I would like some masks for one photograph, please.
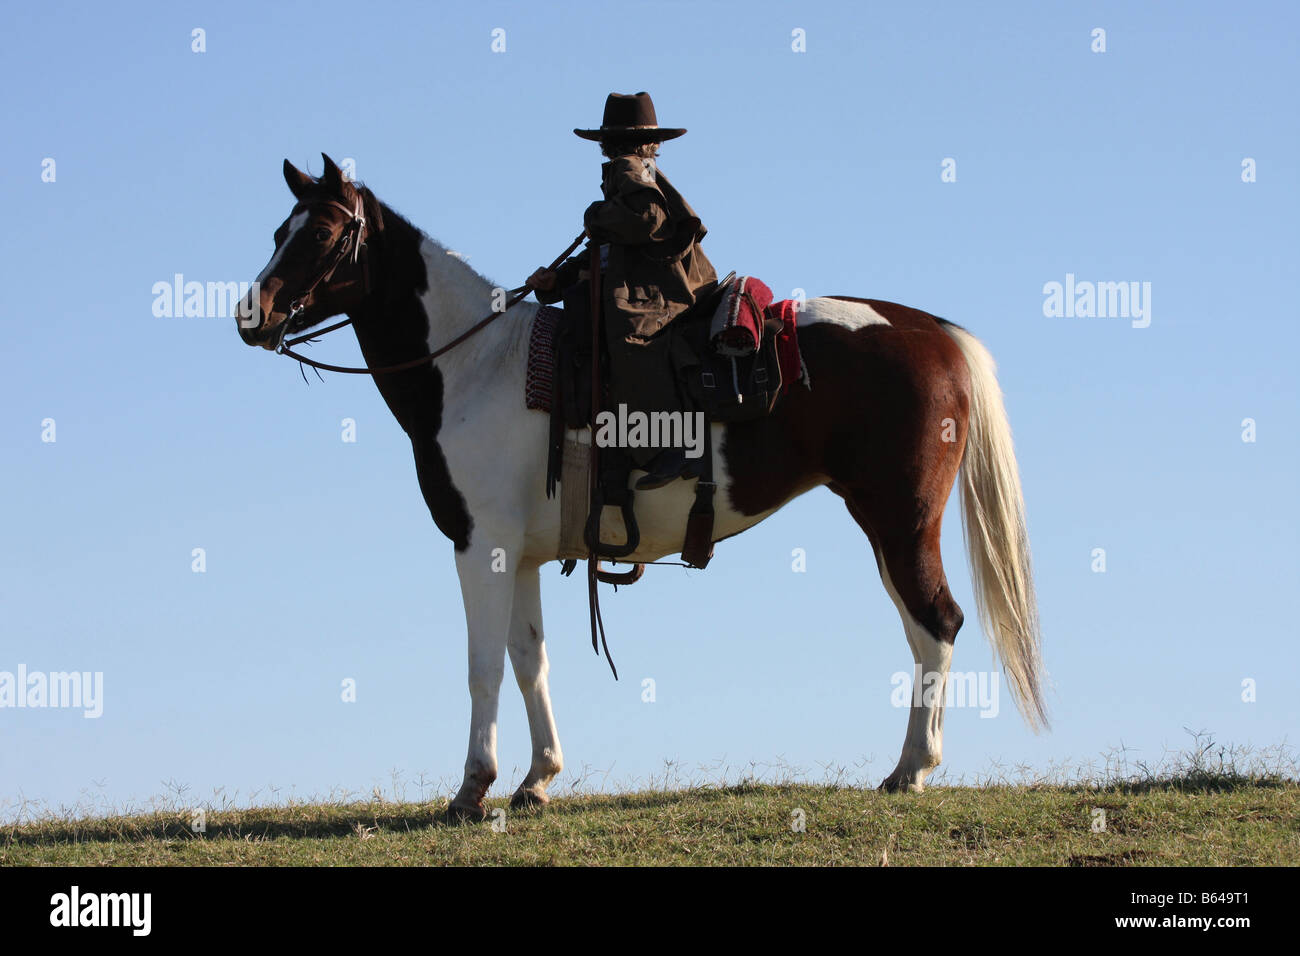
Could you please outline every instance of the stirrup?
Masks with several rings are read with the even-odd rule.
[[[585,542],[593,554],[599,558],[623,558],[633,553],[639,546],[639,530],[634,513],[632,491],[628,491],[620,507],[626,530],[625,542],[621,545],[610,543],[603,543],[600,539],[600,531],[601,517],[605,506],[603,489],[598,485],[595,492],[584,533]]]

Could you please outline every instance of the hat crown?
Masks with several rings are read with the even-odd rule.
[[[647,92],[642,91],[634,94],[611,93],[607,96],[602,119],[602,129],[616,129],[653,128],[658,126],[656,113],[652,100]]]

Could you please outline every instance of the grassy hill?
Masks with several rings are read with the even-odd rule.
[[[204,834],[193,833],[188,815],[165,813],[128,817],[47,821],[0,828],[0,865],[448,865],[511,864],[892,865],[1300,865],[1300,784],[1285,780],[1206,779],[1101,788],[1032,786],[934,787],[922,794],[890,795],[848,787],[757,784],[558,799],[543,812],[511,812],[498,800],[502,814],[479,825],[449,822],[438,805],[381,802],[301,805],[209,813]],[[1104,829],[1093,830],[1097,810],[1104,811]]]
[[[0,865],[400,865],[1017,865],[1093,866],[1272,865],[1300,866],[1300,783],[1294,751],[1286,744],[1262,750],[1219,745],[1204,733],[1193,733],[1194,747],[1151,766],[1130,768],[1122,752],[1105,755],[1103,769],[1010,783],[1000,776],[977,786],[932,786],[922,794],[888,794],[842,783],[843,771],[824,783],[743,781],[735,784],[673,787],[609,795],[576,794],[556,799],[543,811],[511,811],[504,799],[490,800],[488,821],[469,825],[447,818],[445,799],[428,803],[397,800],[294,802],[263,808],[206,810],[203,832],[194,832],[191,806],[181,787],[169,807],[144,814],[97,816],[29,812],[27,821],[0,825]]]

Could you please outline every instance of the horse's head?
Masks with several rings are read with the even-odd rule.
[[[380,225],[366,220],[364,191],[354,186],[328,156],[322,154],[325,166],[321,178],[314,179],[285,160],[282,173],[297,202],[274,234],[275,251],[241,304],[236,315],[240,336],[247,344],[273,349],[288,335],[302,331],[359,305],[365,295],[367,265],[363,245]],[[377,203],[370,206],[377,217]]]

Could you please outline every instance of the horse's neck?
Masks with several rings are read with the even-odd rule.
[[[384,207],[386,226],[371,298],[362,310],[366,320],[355,327],[368,366],[395,364],[442,348],[503,305],[504,293],[441,245]],[[441,381],[438,412],[445,417],[448,411],[465,412],[484,382],[503,385],[521,372],[526,353],[527,330],[537,306],[522,302],[432,363]],[[384,376],[376,376],[376,383],[400,421],[424,413],[424,409],[400,408],[396,403],[402,400]]]
[[[431,352],[441,348],[505,305],[505,290],[490,282],[471,268],[459,257],[434,240],[423,237],[421,252],[428,279],[428,288],[421,297],[429,328],[428,345]],[[518,347],[526,317],[535,312],[535,307],[521,302],[436,360],[450,391],[454,386],[458,395],[467,391],[456,386],[496,380],[505,365],[522,356]]]

